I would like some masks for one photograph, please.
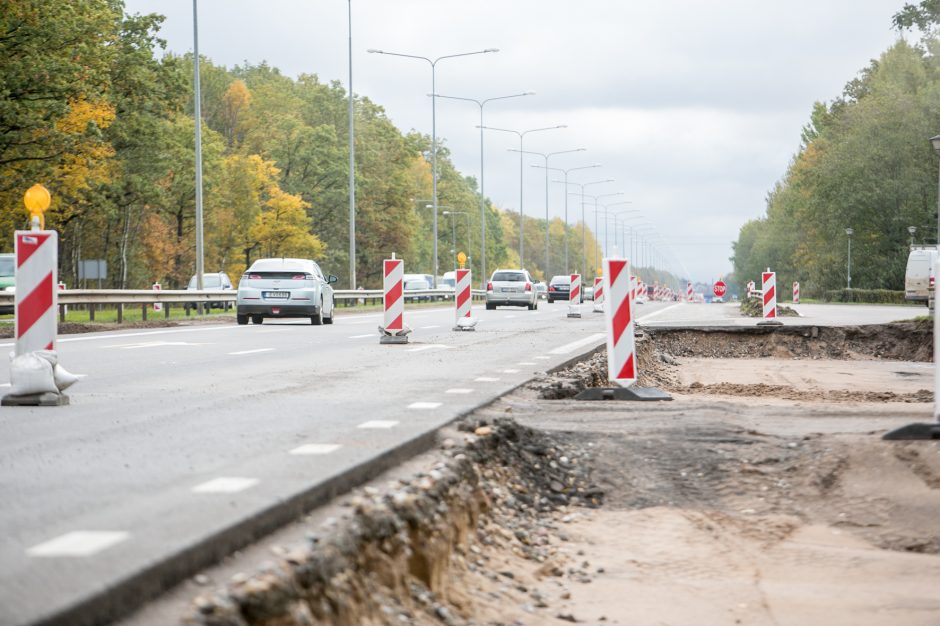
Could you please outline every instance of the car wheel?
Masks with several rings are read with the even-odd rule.
[[[536,300],[533,304],[533,310],[537,310],[538,308],[538,301]]]
[[[323,311],[322,302],[321,300],[321,305],[318,310],[317,313],[311,316],[311,324],[317,326],[322,325],[324,320],[323,315]]]
[[[334,301],[332,309],[331,307],[331,312],[329,317],[324,317],[323,319],[323,323],[332,325],[334,321],[335,311],[335,303]]]
[[[248,316],[246,315],[237,314],[236,316],[236,320],[238,325],[247,325],[249,320]]]
[[[263,322],[263,316],[261,315],[252,315],[251,318],[251,322],[256,325],[261,325]]]

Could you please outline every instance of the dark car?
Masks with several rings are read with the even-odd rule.
[[[570,275],[558,275],[552,277],[548,287],[548,302],[551,303],[557,300],[569,300],[570,284]],[[582,292],[582,297],[580,301],[583,302],[583,289]]]

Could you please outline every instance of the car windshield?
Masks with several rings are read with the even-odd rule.
[[[492,279],[495,282],[525,282],[527,277],[521,272],[495,272]]]
[[[560,275],[558,276],[554,276],[551,280],[551,284],[570,284],[570,276],[564,276]]]
[[[430,289],[429,281],[423,280],[413,280],[409,281],[404,281],[404,290],[421,290]]]
[[[203,285],[205,289],[217,288],[221,286],[222,282],[221,276],[217,274],[209,274],[203,276]],[[189,286],[190,289],[196,289],[197,277],[193,276],[190,281]]]
[[[14,260],[12,256],[8,256],[6,257],[0,257],[0,277],[9,277],[14,276],[15,271],[14,264]]]
[[[454,278],[442,278],[440,282],[440,285],[455,288],[456,284],[456,282]]]

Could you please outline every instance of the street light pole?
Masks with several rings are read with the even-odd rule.
[[[433,287],[437,288],[437,278],[439,271],[438,248],[438,224],[437,209],[438,205],[437,182],[437,163],[436,159],[437,153],[436,128],[436,66],[438,62],[445,59],[499,52],[497,48],[488,48],[483,50],[456,54],[446,55],[433,59],[423,56],[391,52],[374,49],[366,50],[370,53],[424,60],[430,64],[432,71],[432,143],[431,147],[432,159],[432,199],[434,210],[432,221],[433,229]]]
[[[200,60],[198,42],[198,19],[197,0],[193,0],[194,54],[194,109],[195,131],[195,202],[196,238],[196,287],[199,291],[204,289],[203,275],[204,271],[203,181],[202,164],[201,117]],[[198,312],[202,312],[201,305]]]
[[[938,209],[937,214],[938,218],[937,227],[937,247],[940,252],[940,173],[938,173]],[[929,139],[936,154],[940,155],[940,134]]]
[[[356,228],[355,213],[355,161],[353,83],[351,2],[353,0],[348,0],[348,62],[349,68],[348,101],[348,140],[349,146],[348,151],[349,165],[348,163],[349,213],[349,281],[350,289],[356,290],[356,249],[355,232]]]
[[[851,249],[852,235],[854,234],[854,230],[851,228],[846,228],[845,231],[848,241],[847,268],[847,289],[851,289]]]
[[[434,94],[435,97],[472,102],[478,105],[480,114],[480,183],[479,198],[481,222],[481,289],[485,289],[487,280],[486,269],[486,229],[485,206],[484,177],[484,108],[486,104],[492,101],[535,95],[535,92],[522,92],[522,93],[489,98],[481,100],[469,98]]]
[[[917,228],[913,226],[909,226],[908,231],[911,237],[910,246],[912,250],[914,245],[915,239],[915,235]]]
[[[592,165],[575,167],[566,169],[547,167],[544,169],[553,171],[562,172],[564,176],[564,181],[551,181],[565,184],[565,196],[564,219],[565,223],[564,236],[564,268],[565,274],[570,274],[569,263],[569,255],[568,232],[569,228],[568,209],[568,194],[567,190],[569,184],[575,184],[568,182],[568,174],[573,171],[587,169],[598,168],[601,164],[594,164]],[[536,168],[543,167],[538,165],[531,165]]]
[[[519,138],[520,168],[520,198],[519,202],[520,220],[519,224],[520,246],[520,267],[524,267],[524,222],[523,199],[523,160],[524,152],[523,145],[525,135],[536,132],[567,128],[566,124],[550,127],[530,129],[524,131],[484,126],[480,126],[485,129],[516,134]]]
[[[553,156],[570,153],[585,151],[584,147],[575,149],[545,153],[509,149],[511,151],[534,155],[543,157],[545,164],[544,168],[545,170],[545,213],[546,217],[545,236],[545,263],[544,270],[547,280],[551,274],[549,270],[549,201],[548,184],[549,180],[548,175],[549,169],[548,165],[549,159]]]

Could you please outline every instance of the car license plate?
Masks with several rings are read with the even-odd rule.
[[[270,291],[268,292],[264,292],[265,299],[288,299],[290,296],[290,292],[284,291]]]
[[[506,292],[508,293],[515,292],[515,289],[510,287],[505,287],[501,289],[502,292]]]

